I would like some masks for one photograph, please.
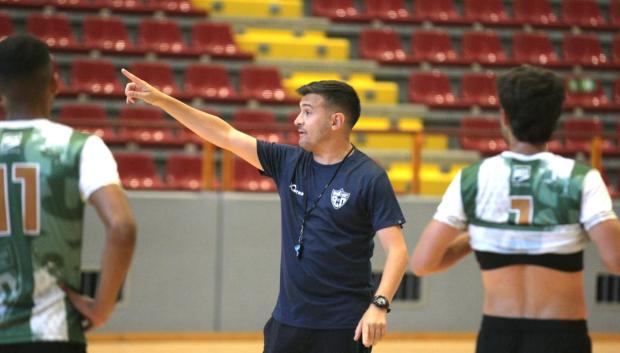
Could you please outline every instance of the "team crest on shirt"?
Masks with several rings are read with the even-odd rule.
[[[348,200],[351,194],[347,192],[342,188],[338,190],[333,189],[331,193],[331,202],[333,207],[337,210],[344,206]]]
[[[528,165],[516,165],[513,167],[512,176],[512,183],[515,184],[521,184],[525,183],[529,181],[531,176],[531,167]]]

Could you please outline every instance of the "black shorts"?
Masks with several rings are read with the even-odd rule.
[[[41,352],[50,353],[86,353],[86,344],[80,343],[58,342],[27,342],[29,343],[7,344],[0,344],[0,352],[5,353],[43,353]]]
[[[364,347],[361,338],[358,342],[353,340],[355,329],[333,330],[322,330],[299,328],[290,326],[283,324],[272,318],[264,326],[264,349],[263,353],[370,353],[373,349]]]
[[[588,333],[586,320],[546,320],[496,317],[484,315],[482,321],[481,328],[478,336],[476,353],[591,353],[591,342]]]

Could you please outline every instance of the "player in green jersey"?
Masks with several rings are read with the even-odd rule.
[[[46,44],[29,35],[14,35],[0,41],[0,95],[9,121],[0,121],[0,353],[25,352],[68,353],[86,351],[84,328],[103,326],[113,311],[118,293],[129,267],[135,243],[135,223],[125,195],[120,187],[116,164],[111,153],[100,138],[83,134],[65,126],[49,121],[50,114],[58,83]],[[107,236],[102,258],[100,280],[96,298],[92,299],[79,295],[75,290],[80,287],[80,262],[84,205],[86,201],[93,205],[105,227]]]
[[[473,250],[481,268],[484,291],[483,319],[477,343],[477,353],[591,353],[591,346],[586,323],[587,314],[583,280],[583,251],[589,239],[594,242],[606,267],[612,272],[620,274],[620,224],[613,210],[610,196],[599,172],[591,167],[546,151],[546,144],[551,138],[561,114],[564,92],[562,79],[550,71],[525,65],[511,70],[498,79],[498,90],[501,106],[501,126],[510,150],[483,160],[462,170],[448,187],[433,219],[424,231],[411,259],[412,269],[419,276],[448,269]]]

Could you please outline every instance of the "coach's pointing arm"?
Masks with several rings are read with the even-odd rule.
[[[158,90],[143,80],[123,68],[122,73],[131,81],[126,86],[125,91],[127,103],[134,103],[137,98],[162,109],[181,123],[206,140],[221,148],[229,150],[262,171],[262,167],[259,161],[257,151],[257,139],[239,131],[220,118],[194,108]]]

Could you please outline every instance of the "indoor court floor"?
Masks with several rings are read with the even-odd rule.
[[[128,336],[103,336],[96,335],[89,338],[89,353],[262,353],[262,338],[258,335],[247,335],[241,336],[221,334],[197,334],[193,335],[176,336],[172,335],[134,337]],[[437,334],[423,335],[398,333],[388,337],[373,349],[373,353],[474,353],[475,334]],[[593,334],[593,353],[620,353],[620,335],[603,335]]]

